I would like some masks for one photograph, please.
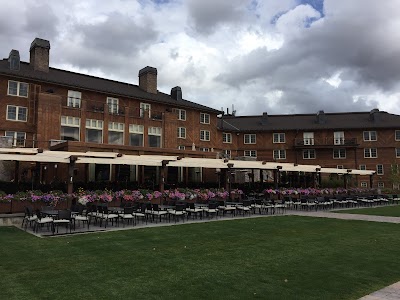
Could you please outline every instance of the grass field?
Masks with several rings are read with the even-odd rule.
[[[359,214],[370,215],[387,216],[400,217],[400,205],[396,205],[394,206],[388,206],[372,208],[352,209],[336,211],[333,212],[337,213],[342,213]]]
[[[206,299],[357,299],[371,292],[400,280],[398,261],[400,254],[400,226],[393,224],[288,216],[268,218],[258,218],[163,227],[41,239],[15,228],[0,228],[0,273],[1,299]]]

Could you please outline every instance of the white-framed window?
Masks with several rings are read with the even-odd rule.
[[[177,137],[179,138],[186,139],[186,128],[184,127],[178,127],[177,130]]]
[[[151,104],[147,103],[140,103],[140,116],[143,117],[144,117],[146,110],[148,113],[148,117],[151,118]]]
[[[244,152],[244,156],[247,157],[257,157],[257,151],[255,150],[245,150]]]
[[[178,120],[186,121],[186,110],[182,109],[176,109]]]
[[[68,90],[67,105],[68,107],[79,108],[81,107],[81,92],[78,91]]]
[[[24,97],[28,97],[28,93],[29,85],[28,83],[21,82],[8,80],[8,95],[15,96]]]
[[[230,133],[223,133],[223,143],[232,143],[232,134]]]
[[[276,159],[286,159],[286,150],[284,149],[276,149],[274,150],[273,151],[273,158]]]
[[[384,169],[383,164],[378,164],[376,165],[377,175],[384,175]]]
[[[364,158],[377,158],[377,148],[364,148]]]
[[[69,116],[61,116],[61,123],[60,138],[61,140],[80,141],[80,118]]]
[[[365,164],[361,164],[359,167],[360,170],[367,170],[366,165]]]
[[[363,140],[366,141],[377,141],[377,135],[376,131],[364,131],[363,134]]]
[[[366,182],[362,182],[360,183],[361,185],[360,184],[361,188],[367,188],[368,187],[368,183]]]
[[[178,148],[178,150],[185,150],[185,146],[181,145],[179,145]]]
[[[201,147],[200,146],[199,151],[206,152],[210,152],[210,149],[206,147]]]
[[[303,159],[315,159],[316,157],[316,153],[314,149],[306,149],[308,150],[303,150]]]
[[[393,183],[393,190],[399,190],[400,188],[400,184],[398,183]]]
[[[223,154],[224,158],[231,159],[231,150],[225,149],[224,151],[223,149]]]
[[[162,129],[161,127],[149,127],[148,130],[148,146],[150,147],[154,147],[161,148]]]
[[[119,98],[107,97],[107,102],[109,113],[114,114],[118,114],[119,112]]]
[[[16,121],[26,122],[27,120],[27,115],[28,111],[27,107],[17,106],[11,105],[7,105],[7,116],[6,118],[7,120]]]
[[[314,145],[314,132],[304,132],[303,135],[303,141],[304,145]]]
[[[395,141],[400,141],[400,130],[395,130]]]
[[[200,140],[203,141],[210,141],[210,131],[206,130],[200,130]]]
[[[131,124],[129,126],[129,144],[130,146],[134,146],[143,147],[144,135],[144,127],[143,125]]]
[[[86,119],[86,142],[97,143],[103,143],[103,122],[102,120],[90,119]]]
[[[378,182],[378,188],[384,188],[384,182]]]
[[[400,148],[396,148],[395,150],[396,158],[400,158]]]
[[[123,145],[124,143],[124,123],[114,122],[109,122],[108,127],[108,143],[111,144]]]
[[[244,134],[244,144],[256,144],[256,134]]]
[[[345,159],[346,157],[346,149],[333,149],[333,158],[336,159]]]
[[[335,132],[334,133],[334,144],[337,145],[343,145],[345,140],[344,139],[344,132],[342,131],[337,131]]]
[[[12,143],[14,147],[25,147],[26,133],[24,132],[6,131],[5,132],[5,136],[9,137],[13,139],[13,141]]]
[[[206,113],[200,113],[200,123],[203,124],[210,124],[210,115]]]
[[[285,133],[273,133],[273,143],[285,143]]]

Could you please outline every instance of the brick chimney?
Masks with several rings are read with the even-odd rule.
[[[157,94],[157,69],[153,67],[147,66],[139,71],[139,87],[143,90],[149,93]]]
[[[35,38],[33,42],[31,43],[30,52],[30,64],[33,68],[36,71],[49,72],[49,58],[50,42],[46,40],[38,38]]]

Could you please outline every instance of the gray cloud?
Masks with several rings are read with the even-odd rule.
[[[190,19],[193,23],[195,30],[202,34],[211,34],[219,25],[229,23],[239,23],[244,19],[246,6],[249,5],[251,1],[237,0],[224,1],[208,0],[204,0],[200,1],[196,0],[187,1],[187,5]]]

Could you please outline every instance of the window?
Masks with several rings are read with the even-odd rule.
[[[111,114],[118,114],[119,112],[119,107],[118,102],[119,104],[119,99],[117,98],[107,97],[107,103],[110,115]]]
[[[181,138],[186,139],[186,128],[184,127],[178,127],[177,130],[177,134],[178,138]]]
[[[346,157],[346,149],[333,149],[333,158],[336,159],[345,159]]]
[[[278,149],[280,150],[273,150],[273,158],[276,159],[286,159],[286,150],[282,149]]]
[[[200,133],[200,140],[203,141],[210,141],[210,131],[205,130],[201,130]]]
[[[366,165],[360,165],[359,168],[361,170],[367,170],[366,167]]]
[[[230,133],[223,133],[223,143],[232,143],[232,134]]]
[[[245,134],[244,137],[244,144],[256,144],[256,134]]]
[[[396,130],[395,133],[395,139],[396,141],[400,141],[400,130]]]
[[[395,190],[399,190],[400,188],[400,184],[398,183],[393,183],[393,189]]]
[[[134,146],[143,147],[144,133],[144,126],[142,125],[130,124],[129,127],[129,144],[130,146]]]
[[[5,136],[13,138],[12,139],[12,145],[15,147],[25,147],[26,133],[24,132],[18,132],[10,131],[6,131],[5,134]]]
[[[210,124],[210,115],[206,113],[200,113],[200,123],[205,124]]]
[[[334,144],[337,145],[343,145],[345,140],[344,139],[344,132],[342,131],[338,131],[340,132],[334,132]]]
[[[314,149],[309,149],[307,150],[303,150],[303,159],[314,159],[316,158],[316,154]]]
[[[400,148],[396,148],[395,150],[396,156],[396,158],[399,158],[400,156]]]
[[[149,147],[154,147],[161,148],[161,135],[162,128],[160,127],[149,127],[148,130],[148,141]]]
[[[244,152],[244,156],[247,157],[257,157],[257,151],[255,150],[245,150]]]
[[[304,132],[303,135],[303,141],[304,145],[314,145],[314,133],[312,132]]]
[[[207,152],[210,152],[210,149],[205,147],[201,147],[200,146],[199,151]]]
[[[231,150],[223,150],[223,157],[229,159],[231,158]]]
[[[15,96],[24,97],[28,97],[28,89],[29,85],[26,83],[14,81],[8,81],[8,95]]]
[[[26,122],[27,120],[27,108],[25,107],[9,105],[7,105],[7,120],[19,121]]]
[[[377,158],[377,148],[364,148],[364,158]]]
[[[69,90],[68,91],[67,106],[69,107],[80,108],[81,106],[81,92]]]
[[[73,117],[69,116],[62,116],[61,119],[61,123],[60,138],[61,140],[80,141],[80,118]]]
[[[148,117],[151,118],[151,105],[147,103],[140,103],[140,116],[143,117],[144,117],[145,112],[148,111]]]
[[[185,150],[185,146],[180,146],[182,145],[178,146],[178,150]]]
[[[180,109],[176,109],[177,114],[178,118],[178,120],[181,120],[186,121],[186,110]]]
[[[377,140],[377,136],[376,131],[364,131],[363,133],[363,137],[364,141],[375,141]]]
[[[392,164],[391,167],[391,173],[394,174],[399,174],[400,168],[399,170],[399,165],[397,164]]]
[[[285,133],[273,133],[273,143],[285,143]]]
[[[124,143],[124,123],[113,122],[109,122],[108,131],[108,143],[110,144],[114,144],[123,145]]]
[[[384,169],[382,164],[378,164],[376,165],[377,175],[384,175]]]
[[[366,182],[361,182],[361,187],[363,188],[367,188],[368,187],[368,183]]]
[[[86,121],[86,142],[97,143],[102,143],[103,141],[103,122],[102,120],[88,119]]]
[[[378,188],[384,188],[384,182],[378,182]]]

